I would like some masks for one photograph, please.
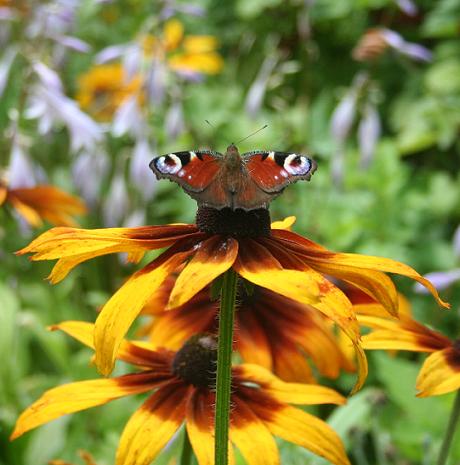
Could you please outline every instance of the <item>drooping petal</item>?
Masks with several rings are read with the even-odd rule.
[[[209,284],[217,277],[229,269],[233,264],[236,258],[238,251],[238,242],[232,238],[225,238],[217,235],[211,237],[200,244],[193,258],[180,273],[177,279],[171,294],[168,305],[169,308],[174,308],[182,305],[189,300],[198,292]]]
[[[47,185],[40,185],[29,188],[17,188],[10,191],[9,194],[10,199],[15,208],[22,214],[31,225],[37,226],[37,222],[36,215],[39,219],[38,225],[42,224],[40,219],[46,220],[53,224],[61,226],[76,226],[77,224],[73,217],[77,215],[82,215],[86,213],[86,208],[83,202],[79,198],[69,194],[53,186]]]
[[[16,253],[20,255],[32,253],[31,260],[51,260],[58,259],[56,266],[56,271],[51,273],[50,278],[54,283],[62,279],[77,265],[85,260],[110,253],[124,252],[131,253],[137,253],[169,246],[182,239],[198,239],[204,235],[196,232],[196,227],[192,225],[170,225],[157,227],[151,226],[132,228],[112,228],[89,230],[69,228],[54,228],[46,232],[33,241],[27,246]]]
[[[449,347],[433,353],[426,359],[421,369],[416,382],[416,387],[420,392],[416,395],[419,397],[425,397],[444,394],[460,389],[460,350],[455,347]]]
[[[167,347],[171,349],[178,350],[186,340],[195,334],[205,332],[210,332],[215,324],[216,317],[218,313],[218,303],[210,301],[207,294],[207,301],[199,294],[183,307],[165,312],[155,318],[149,333],[150,340],[155,347]]]
[[[279,455],[277,446],[275,440],[266,426],[241,398],[240,400],[237,396],[232,396],[232,405],[230,431],[230,439],[238,448],[244,457],[248,465],[279,465]]]
[[[286,340],[273,354],[273,371],[282,379],[290,382],[309,383],[314,383],[316,382],[310,366],[305,356],[297,346],[291,343],[286,343]]]
[[[401,320],[392,320],[388,318],[366,315],[359,315],[358,318],[361,325],[369,327],[375,330],[363,337],[363,347],[366,349],[383,349],[406,350],[421,352],[431,352],[442,349],[451,345],[450,340],[442,334],[427,327],[407,317]]]
[[[449,304],[441,300],[437,291],[429,280],[426,279],[409,266],[391,259],[380,257],[368,256],[356,254],[334,253],[329,252],[329,254],[318,254],[312,259],[317,263],[334,263],[337,267],[354,268],[360,268],[364,270],[375,270],[386,273],[393,273],[408,277],[415,280],[427,288],[441,307],[450,308]]]
[[[188,400],[186,410],[186,429],[195,455],[198,461],[199,465],[214,465],[214,417],[215,395],[206,389],[196,389],[191,395]],[[233,450],[229,442],[229,465],[234,465]]]
[[[96,364],[101,374],[108,375],[112,370],[118,349],[126,333],[134,320],[139,314],[153,292],[160,287],[166,278],[192,253],[190,249],[184,251],[180,244],[176,244],[148,265],[133,275],[110,299],[104,306],[95,323],[94,338],[96,354]]]
[[[174,353],[169,351],[155,351],[153,346],[148,347],[148,343],[143,341],[135,342],[130,342],[123,340],[118,351],[117,358],[131,364],[156,370],[154,375],[158,380],[172,377],[170,370],[171,361]],[[81,321],[68,321],[53,325],[49,328],[52,330],[60,330],[74,338],[88,347],[94,349],[94,324]]]
[[[268,335],[264,328],[261,326],[261,322],[251,309],[245,309],[243,305],[236,311],[236,324],[235,333],[236,347],[241,356],[246,362],[260,365],[268,369],[272,369],[273,363],[272,352]]]
[[[329,403],[341,405],[345,403],[346,399],[341,395],[332,389],[322,386],[310,384],[296,383],[288,383],[283,381],[264,368],[254,364],[242,364],[233,368],[233,372],[236,382],[251,382],[256,384],[278,401],[287,403],[307,405]]]
[[[255,241],[248,239],[240,244],[240,250],[234,266],[236,272],[252,283],[304,304],[311,305],[324,313],[334,321],[356,342],[359,338],[359,327],[350,304],[340,291],[317,272],[305,268],[301,271],[297,269],[284,269],[278,260],[263,246]],[[343,305],[337,306],[338,298]]]
[[[252,402],[250,405],[251,410],[255,412],[260,419],[264,421],[270,431],[275,435],[283,439],[301,446],[309,450],[315,454],[325,458],[335,465],[350,465],[342,443],[339,437],[331,427],[321,420],[299,409],[284,404],[278,404],[274,409],[269,409],[265,406]]]
[[[47,391],[34,403],[23,412],[17,421],[16,425],[10,439],[14,439],[34,428],[66,414],[84,410],[95,406],[104,404],[110,401],[127,395],[141,393],[151,390],[158,384],[156,380],[152,380],[151,373],[137,373],[115,378],[84,381],[63,385]]]
[[[188,387],[179,383],[161,388],[148,399],[134,414],[128,422],[122,434],[116,456],[116,465],[149,465],[168,442],[184,420],[185,416],[185,407]]]

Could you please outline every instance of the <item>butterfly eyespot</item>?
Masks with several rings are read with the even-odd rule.
[[[173,154],[170,154],[159,158],[156,162],[156,168],[162,173],[171,174],[175,174],[180,171],[182,167],[182,163],[179,157]]]
[[[311,163],[309,159],[303,156],[293,154],[286,157],[284,164],[284,169],[290,174],[296,176],[300,176],[305,175],[309,173],[311,169]]]

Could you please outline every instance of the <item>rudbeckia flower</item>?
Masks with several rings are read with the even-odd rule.
[[[177,353],[164,349],[152,350],[148,344],[123,341],[118,357],[138,368],[138,372],[114,378],[82,381],[56,387],[47,392],[20,415],[11,438],[15,439],[27,431],[63,415],[93,407],[131,394],[150,393],[149,397],[131,417],[122,434],[116,456],[116,465],[149,465],[184,422],[194,452],[200,465],[212,465],[214,461],[213,414],[215,401],[214,384],[215,386],[216,342],[212,335],[194,335]],[[232,402],[230,440],[240,451],[249,465],[275,465],[280,463],[277,446],[273,435],[299,445],[337,465],[349,464],[340,438],[324,421],[289,404],[309,405],[327,403],[342,404],[346,401],[341,395],[326,387],[284,382],[263,368],[256,365],[244,364],[233,367]],[[93,324],[81,322],[64,322],[56,327],[92,348]],[[232,453],[229,462],[234,463]]]
[[[110,120],[123,102],[129,97],[137,95],[141,104],[143,99],[141,93],[142,82],[140,76],[136,76],[128,80],[122,65],[118,63],[112,64],[105,64],[93,66],[89,71],[79,76],[78,81],[78,90],[76,98],[82,109],[90,113],[99,120],[104,121]]]
[[[416,280],[428,288],[441,305],[448,306],[440,299],[433,285],[410,267],[391,259],[353,254],[331,252],[320,245],[288,230],[270,228],[269,210],[261,209],[248,211],[199,207],[196,226],[184,224],[130,228],[112,228],[91,230],[68,228],[55,228],[41,235],[18,254],[33,253],[31,260],[59,260],[48,278],[54,283],[59,282],[77,265],[91,258],[111,253],[126,252],[131,260],[138,260],[148,251],[168,247],[166,251],[132,276],[112,297],[104,306],[96,322],[95,331],[96,363],[103,375],[111,372],[119,345],[130,326],[150,298],[179,266],[185,264],[176,281],[168,302],[168,309],[180,307],[231,267],[242,278],[256,285],[316,309],[332,319],[348,336],[356,348],[360,374],[357,387],[364,381],[367,371],[366,359],[359,343],[359,327],[351,303],[345,295],[326,275],[353,284],[376,299],[392,314],[396,314],[398,303],[395,286],[385,272],[401,274]]]
[[[401,314],[399,320],[392,319],[385,315],[374,305],[361,305],[358,317],[361,325],[371,328],[371,332],[363,337],[363,348],[370,350],[382,349],[393,350],[401,350],[431,353],[423,364],[416,381],[416,387],[418,391],[417,397],[425,397],[444,394],[460,389],[460,340],[451,340],[438,331],[429,328],[413,319],[407,314]]]
[[[285,381],[300,382],[314,382],[315,378],[309,361],[313,364],[320,374],[332,378],[339,376],[340,370],[354,371],[354,365],[349,362],[339,346],[329,320],[310,306],[285,297],[262,287],[251,285],[241,279],[238,285],[234,339],[235,347],[245,362],[257,364],[268,369]],[[142,327],[139,334],[148,336],[151,343],[156,347],[165,347],[176,350],[194,334],[202,332],[217,333],[219,307],[217,302],[211,298],[211,289],[207,286],[182,306],[172,310],[165,310],[176,279],[171,276],[145,306],[142,313],[153,317],[151,321]]]
[[[55,225],[68,226],[77,226],[77,222],[72,218],[76,215],[81,215],[86,213],[86,208],[83,202],[79,198],[69,194],[53,186],[47,185],[38,185],[34,187],[9,189],[5,184],[0,183],[0,206],[8,204],[12,206],[20,216],[24,218],[29,225],[35,227],[40,227],[45,220]]]
[[[143,47],[145,55],[152,55],[166,60],[167,65],[170,69],[179,73],[217,74],[222,70],[223,65],[223,61],[221,57],[216,51],[218,43],[215,37],[210,35],[184,35],[184,28],[182,23],[176,19],[171,19],[165,23],[163,31],[162,37],[157,37],[150,35],[146,36],[143,41]]]

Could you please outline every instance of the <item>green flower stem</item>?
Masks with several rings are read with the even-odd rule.
[[[193,453],[189,438],[186,429],[184,429],[184,437],[183,441],[181,454],[180,458],[179,465],[192,465]]]
[[[236,295],[237,275],[231,268],[224,274],[222,283],[219,319],[218,350],[216,393],[215,427],[215,465],[228,465],[228,444],[229,430],[230,408],[231,384],[231,364],[233,337],[234,313]]]
[[[444,465],[448,457],[449,450],[458,422],[460,414],[460,390],[458,390],[456,394],[452,408],[450,417],[448,425],[444,439],[437,462],[436,461],[437,465]]]

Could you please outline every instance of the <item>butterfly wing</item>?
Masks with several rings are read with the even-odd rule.
[[[202,151],[190,151],[176,152],[154,158],[150,163],[150,167],[158,179],[165,178],[177,183],[188,193],[193,197],[192,193],[199,193],[204,191],[212,183],[220,168],[223,155],[217,152],[201,150]]]
[[[262,191],[269,194],[275,194],[279,193],[288,185],[299,180],[309,180],[316,169],[317,165],[315,161],[301,154],[271,151],[253,151],[242,155],[243,160],[249,176]]]

